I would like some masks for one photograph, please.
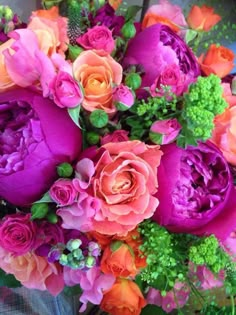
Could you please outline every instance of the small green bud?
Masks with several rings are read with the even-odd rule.
[[[104,111],[99,109],[94,111],[90,114],[89,119],[92,125],[97,128],[102,128],[106,126],[108,122],[109,119],[107,113]]]
[[[87,256],[85,260],[85,263],[86,267],[90,268],[94,266],[96,262],[96,259],[92,256]]]
[[[73,249],[72,254],[74,257],[75,258],[79,260],[80,260],[84,258],[82,250],[79,248],[74,250]]]
[[[66,248],[70,251],[72,251],[78,249],[82,243],[83,242],[79,239],[72,239],[74,240],[69,240],[66,245]]]
[[[62,254],[60,257],[59,262],[61,265],[66,266],[68,263],[68,258],[66,254]]]
[[[49,209],[49,207],[47,203],[35,203],[37,204],[33,204],[31,208],[31,220],[40,219],[41,219],[47,216]]]
[[[1,5],[0,8],[0,18],[5,18],[7,22],[8,21],[11,21],[14,15],[13,16],[13,12],[12,9],[8,6]]]
[[[135,73],[130,73],[126,76],[125,80],[125,84],[129,87],[134,90],[137,90],[141,85],[142,80],[139,74]]]
[[[53,212],[49,212],[51,213],[48,213],[46,217],[47,221],[53,224],[56,224],[58,221],[58,216]]]
[[[68,163],[64,163],[60,164],[57,168],[57,172],[59,176],[65,178],[70,177],[73,173],[73,167]]]
[[[136,29],[133,23],[132,22],[128,22],[126,23],[125,23],[121,30],[121,32],[124,38],[128,40],[129,39],[133,38],[134,37],[136,33]]]
[[[69,49],[68,47],[69,54],[68,55],[69,59],[73,62],[80,54],[80,53],[84,51],[84,49],[78,46],[69,45]]]
[[[87,142],[91,145],[95,145],[99,142],[100,138],[98,134],[92,131],[91,131],[86,134],[86,138]]]

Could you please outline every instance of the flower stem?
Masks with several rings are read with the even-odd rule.
[[[235,315],[235,304],[234,297],[232,294],[230,297],[231,301],[232,311],[231,315]]]

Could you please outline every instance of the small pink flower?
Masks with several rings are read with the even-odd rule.
[[[5,216],[1,223],[0,228],[0,246],[11,253],[15,255],[22,255],[32,250],[35,244],[35,237],[37,234],[36,229],[37,231],[37,227],[34,221],[30,221],[31,215],[29,214],[17,213],[17,214]]]
[[[112,31],[109,30],[106,26],[102,25],[97,25],[90,29],[84,34],[77,39],[77,43],[87,50],[99,50],[100,52],[101,53],[105,54],[109,54],[114,50],[115,46],[115,42],[112,36]]]
[[[129,140],[128,135],[128,131],[122,130],[117,130],[113,132],[113,133],[105,135],[101,140],[101,145],[103,145],[110,142],[120,142],[127,141]]]
[[[80,300],[83,304],[81,308],[80,307],[80,312],[84,312],[86,309],[88,301],[95,305],[99,305],[103,297],[103,292],[110,289],[115,281],[114,276],[110,275],[106,275],[101,273],[100,268],[95,266],[87,271],[84,271],[76,269],[76,270],[66,267],[64,269],[64,276],[65,284],[69,286],[73,286],[79,283],[83,292],[80,298]]]
[[[77,191],[81,191],[88,188],[90,184],[92,176],[94,175],[95,169],[93,161],[88,158],[83,158],[76,164],[75,171],[75,177],[73,180],[73,184],[75,188]]]
[[[69,179],[58,179],[51,187],[49,191],[50,197],[60,206],[64,206],[69,205],[73,203],[77,195],[77,192],[73,185],[71,180]]]
[[[197,275],[197,283],[199,283],[199,288],[203,290],[209,290],[218,287],[222,287],[224,284],[225,274],[224,276],[224,271],[222,270],[217,274],[219,275],[215,275],[205,266],[197,266],[196,277]]]
[[[64,108],[64,107],[68,108],[72,108],[76,107],[81,104],[81,103],[83,99],[83,94],[81,89],[78,83],[73,78],[69,73],[63,71],[59,71],[58,73],[50,83],[49,87],[50,91],[50,93],[54,101],[59,107]]]
[[[158,96],[162,96],[166,94],[165,87],[169,87],[171,93],[175,94],[178,96],[182,95],[183,93],[187,91],[188,87],[188,86],[192,81],[190,82],[187,75],[186,75],[180,70],[179,66],[175,64],[170,64],[172,65],[167,65],[156,79],[154,83],[152,84],[150,88],[150,92],[153,97]]]
[[[236,262],[236,227],[233,232],[231,232],[229,236],[222,242],[222,244],[224,248],[232,257],[235,262]]]
[[[157,144],[163,144],[161,145],[167,144],[175,140],[179,133],[181,129],[181,125],[178,123],[177,119],[169,119],[167,120],[163,120],[154,122],[151,127],[150,132],[150,137],[153,142]]]
[[[60,208],[57,210],[57,214],[62,218],[62,227],[65,229],[73,229],[78,230],[83,232],[87,232],[92,230],[92,219],[100,208],[101,204],[99,199],[93,197],[88,195],[88,194],[84,192],[79,194],[78,202],[66,207]]]
[[[162,308],[165,312],[169,313],[174,309],[176,309],[185,305],[189,297],[190,291],[189,287],[185,284],[180,282],[177,282],[172,290],[167,292],[168,293],[164,296],[161,295],[160,291],[152,288],[149,291],[147,297],[147,301],[149,304],[153,304],[162,307]]]
[[[118,109],[119,110],[126,110],[130,108],[134,103],[135,100],[134,95],[131,89],[128,87],[122,84],[113,89],[113,101],[116,106]]]

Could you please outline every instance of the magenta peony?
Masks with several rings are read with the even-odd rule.
[[[0,198],[6,199],[9,202],[19,206],[25,206],[35,201],[45,193],[56,178],[56,166],[63,162],[69,162],[73,161],[80,151],[81,145],[81,134],[80,130],[73,122],[66,111],[57,107],[52,101],[44,98],[40,95],[25,89],[17,89],[0,94]]]
[[[171,81],[172,90],[178,90],[180,85],[183,92],[186,90],[188,84],[195,81],[195,80],[200,73],[199,66],[196,58],[190,49],[182,39],[168,27],[160,24],[156,24],[145,29],[136,36],[129,44],[124,60],[124,65],[138,64],[144,68],[144,74],[142,78],[142,87],[149,87],[154,84],[155,81],[161,77],[163,72],[166,71],[167,67],[171,66],[179,69],[178,79],[175,83],[176,89],[173,85],[173,77]],[[176,68],[175,71],[177,73]]]
[[[214,234],[219,238],[223,239],[229,234],[235,224],[236,216],[234,209],[236,197],[233,188],[233,183],[229,167],[221,152],[215,146],[210,143],[201,143],[196,147],[189,147],[185,150],[177,147],[176,144],[170,144],[162,147],[164,154],[158,170],[158,177],[159,187],[157,195],[156,195],[160,202],[159,206],[154,214],[153,219],[173,232],[190,233],[199,235],[210,234]]]

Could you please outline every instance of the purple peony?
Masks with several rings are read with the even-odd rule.
[[[221,152],[215,146],[210,143],[201,143],[196,147],[189,147],[186,149],[179,148],[174,144],[165,145],[162,149],[164,153],[158,171],[159,190],[157,196],[160,202],[159,206],[154,214],[153,219],[173,232],[190,233],[199,235],[210,234],[214,234],[219,238],[224,239],[228,235],[235,225],[236,217],[236,209],[235,205],[236,197],[235,191],[233,187],[233,182],[229,167]]]
[[[45,193],[56,178],[56,166],[63,162],[72,162],[80,152],[81,146],[81,134],[80,130],[73,122],[70,118],[66,110],[60,109],[51,101],[42,97],[42,96],[26,89],[17,89],[0,94],[0,197],[18,206],[26,206],[40,198],[44,192]]]
[[[132,64],[143,66],[145,72],[142,78],[142,87],[150,87],[166,70],[169,66],[178,67],[180,72],[179,77],[182,82],[176,82],[176,85],[186,86],[185,91],[188,84],[195,81],[195,80],[200,74],[199,66],[196,58],[190,49],[182,39],[167,26],[159,24],[156,24],[145,29],[139,33],[130,42],[123,63],[125,67]],[[183,79],[187,83],[183,84]]]

